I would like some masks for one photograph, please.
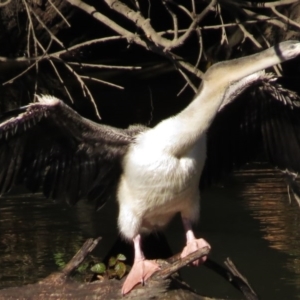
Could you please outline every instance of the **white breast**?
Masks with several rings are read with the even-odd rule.
[[[197,142],[191,150],[183,156],[178,158],[173,156],[161,147],[157,147],[149,136],[153,132],[147,132],[145,136],[141,135],[134,146],[130,150],[124,162],[124,173],[121,179],[118,194],[118,199],[120,206],[119,226],[122,233],[129,238],[136,233],[138,227],[149,230],[161,227],[167,224],[174,215],[178,212],[185,214],[192,220],[196,220],[198,216],[199,198],[198,186],[205,159],[206,152],[205,145],[205,136]],[[121,218],[125,218],[127,223],[131,223],[135,230],[128,224],[125,226]]]

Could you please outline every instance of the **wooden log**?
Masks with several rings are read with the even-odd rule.
[[[142,300],[153,299],[184,299],[211,300],[215,299],[202,296],[196,293],[184,282],[176,275],[177,271],[181,268],[200,258],[209,254],[209,249],[206,247],[198,250],[182,259],[177,255],[168,260],[169,262],[165,260],[157,260],[157,262],[162,268],[146,281],[145,286],[139,285],[135,288],[126,296],[121,296],[121,288],[125,278],[121,280],[113,279],[105,279],[102,281],[97,281],[86,283],[77,282],[70,277],[86,257],[97,245],[101,238],[97,239],[88,239],[82,247],[65,267],[63,270],[52,274],[43,280],[35,284],[32,284],[21,287],[8,288],[0,290],[0,299],[72,299],[138,299]],[[236,269],[235,276],[239,276]]]

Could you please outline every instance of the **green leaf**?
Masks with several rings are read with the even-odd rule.
[[[90,270],[95,273],[100,274],[104,274],[102,273],[106,272],[106,268],[105,264],[101,263],[99,263],[97,264],[93,266],[92,266]]]
[[[125,255],[123,254],[118,254],[117,256],[117,260],[120,261],[125,261],[126,259]]]
[[[122,262],[118,262],[115,266],[114,271],[115,269],[116,274],[120,280],[125,274],[126,272],[126,265]]]
[[[60,252],[56,253],[54,255],[55,264],[61,268],[61,269],[65,267],[66,265],[66,263],[64,259],[65,258],[65,254]]]
[[[115,257],[110,257],[108,264],[109,268],[110,267],[116,266],[115,265],[117,261]]]
[[[81,273],[85,272],[87,269],[89,265],[89,263],[84,263],[80,265],[77,269],[78,272]]]

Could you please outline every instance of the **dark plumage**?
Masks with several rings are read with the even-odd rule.
[[[0,120],[0,159],[1,163],[0,178],[0,194],[8,192],[14,183],[20,184],[24,183],[30,191],[35,192],[41,188],[46,197],[57,199],[63,199],[72,204],[76,203],[80,199],[85,198],[98,201],[98,207],[103,204],[104,199],[113,193],[121,173],[121,160],[127,151],[129,146],[133,142],[135,134],[146,129],[142,126],[132,126],[127,129],[119,129],[104,125],[100,125],[89,120],[83,118],[62,102],[50,96],[38,97],[41,101],[6,113]]]

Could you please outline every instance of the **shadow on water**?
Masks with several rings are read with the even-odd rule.
[[[80,230],[72,212],[66,204],[59,204],[47,201],[41,196],[25,194],[17,195],[13,195],[0,200],[0,265],[1,269],[0,276],[0,287],[17,286],[22,284],[35,282],[39,279],[45,277],[58,268],[55,264],[55,256],[58,255],[63,259],[69,260],[85,239],[79,234]]]
[[[280,174],[267,168],[259,169],[255,166],[238,172],[223,185],[206,190],[202,195],[202,205],[201,220],[197,227],[197,235],[206,238],[212,246],[211,258],[221,263],[229,256],[263,299],[297,299],[300,289],[300,210],[294,202],[290,204],[285,183]],[[104,257],[118,236],[116,225],[117,207],[112,202],[99,213],[94,213],[92,208],[83,204],[71,208],[63,203],[55,203],[46,200],[40,195],[16,194],[2,198],[0,202],[0,288],[35,282],[59,268],[55,262],[58,256],[68,262],[87,237],[99,235],[103,237],[99,251],[100,256]],[[242,299],[241,295],[210,270],[203,268],[186,268],[182,273],[189,283],[202,294],[216,297]],[[180,252],[184,244],[184,234],[181,224],[175,219],[166,231],[169,242],[174,252]]]

